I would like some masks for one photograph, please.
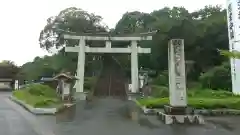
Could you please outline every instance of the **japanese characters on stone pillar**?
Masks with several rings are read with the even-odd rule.
[[[228,26],[229,44],[229,50],[232,51],[240,51],[240,0],[227,0],[227,16]],[[230,60],[231,64],[231,68],[232,84],[232,92],[235,94],[240,94],[240,70],[239,65],[240,67],[240,61],[239,59],[231,58]]]
[[[182,39],[172,39],[169,43],[169,81],[170,99],[170,106],[177,107],[185,107],[187,106],[186,89],[185,67],[184,48],[184,40]]]

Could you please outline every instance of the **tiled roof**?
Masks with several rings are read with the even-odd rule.
[[[70,72],[65,72],[67,73],[61,73],[55,76],[53,79],[56,80],[60,77],[64,77],[71,80],[75,80],[77,78],[75,77],[70,74]]]

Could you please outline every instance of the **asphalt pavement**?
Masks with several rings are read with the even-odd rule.
[[[54,119],[52,120],[52,124],[48,116],[38,117],[30,113],[26,110],[20,106],[9,99],[9,97],[11,94],[11,92],[5,92],[1,91],[0,94],[0,135],[55,135],[52,131],[47,125],[54,125],[55,123]],[[48,117],[48,121],[44,120]]]
[[[0,92],[0,135],[99,135],[162,135],[227,135],[238,135],[240,132],[239,128],[240,126],[240,116],[232,117],[206,117],[206,124],[201,126],[197,125],[175,125],[171,126],[169,125],[165,125],[158,120],[157,120],[155,116],[146,116],[142,114],[138,114],[141,115],[137,121],[133,121],[129,116],[129,108],[130,104],[129,101],[125,101],[111,98],[98,99],[91,103],[80,102],[68,110],[60,113],[55,116],[36,116],[30,113],[18,105],[9,100],[8,97],[11,94],[7,92]]]
[[[28,128],[31,127],[31,126],[25,118],[15,110],[13,106],[9,105],[9,103],[5,100],[9,100],[8,99],[9,92],[1,92],[0,99],[0,135],[37,135],[37,133],[32,129],[34,128]]]

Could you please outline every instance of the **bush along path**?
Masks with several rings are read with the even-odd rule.
[[[204,115],[213,115],[211,116],[218,115],[240,115],[240,96],[238,95],[234,95],[230,92],[218,90],[219,91],[209,90],[188,90],[188,104],[190,113],[192,113]],[[169,101],[168,94],[167,90],[163,89],[159,90],[158,88],[158,93],[162,93],[161,97],[157,97],[138,99],[136,101],[137,103],[142,109],[146,114],[154,114],[163,109],[163,106],[169,104]],[[155,88],[154,92],[155,90],[156,92],[156,86]]]
[[[58,111],[66,107],[64,106],[63,102],[60,99],[56,93],[54,89],[53,89],[48,86],[40,84],[32,84],[23,89],[19,90],[13,92],[13,95],[9,98],[13,101],[17,103],[25,108],[29,111],[35,114],[54,114]]]

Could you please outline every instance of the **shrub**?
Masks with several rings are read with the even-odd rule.
[[[90,90],[92,87],[90,82],[84,82],[84,90]]]
[[[168,97],[169,95],[169,91],[168,87],[164,86],[160,86],[154,85],[152,87],[151,85],[152,91],[151,96],[154,97]]]
[[[169,99],[167,98],[152,98],[150,99],[140,99],[138,100],[139,104],[147,107],[148,108],[163,108],[163,106],[169,104]]]
[[[223,99],[225,98],[220,99],[219,97],[219,99],[209,98],[189,98],[188,103],[189,101],[189,105],[197,109],[214,109],[225,108],[236,109],[240,109],[240,99],[238,98],[227,98]]]
[[[56,97],[57,93],[56,95],[56,90],[55,90],[50,87],[46,85],[38,84],[30,84],[32,85],[28,85],[25,89],[26,90],[31,94],[37,96],[53,97]]]
[[[186,84],[188,89],[196,88],[194,89],[198,88],[196,89],[202,89],[202,86],[200,82],[199,81],[195,82],[197,81],[188,81],[187,79],[187,84]]]
[[[226,90],[230,90],[231,88],[232,83],[231,82],[231,76],[230,71],[229,64],[225,63],[223,65],[219,66],[217,66],[211,69],[205,73],[202,74],[199,79],[201,83],[203,88],[208,88],[216,90],[221,89]]]
[[[92,89],[96,82],[96,77],[87,77],[89,78],[85,78],[84,83],[84,90],[88,90],[87,91]]]
[[[225,108],[236,109],[240,109],[240,95],[235,95],[231,92],[222,90],[217,90],[219,91],[208,89],[188,89],[187,91],[188,99],[187,97],[189,106],[191,106],[198,109],[214,109]],[[158,86],[154,85],[153,87],[152,85],[153,94],[153,98],[139,99],[138,100],[140,104],[148,107],[149,108],[162,108],[164,105],[169,104],[169,96],[168,98],[169,93],[168,88],[163,86]]]
[[[225,108],[234,109],[240,109],[240,98],[229,98],[223,99],[205,98],[188,98],[188,105],[195,108],[196,109],[221,109]],[[139,104],[143,105],[149,108],[163,108],[163,106],[169,104],[169,98],[154,98],[150,99],[142,99],[138,100]]]
[[[158,77],[154,79],[153,82],[154,85],[168,86],[169,82],[168,75],[168,71],[165,71],[161,73],[157,76]]]
[[[21,100],[30,105],[34,107],[49,107],[61,104],[61,102],[59,98],[57,96],[53,97],[48,97],[41,95],[37,95],[36,93],[32,94],[30,93],[28,89],[23,89],[25,90],[18,90],[13,92],[13,96],[20,100]]]
[[[231,92],[222,90],[217,90],[219,91],[209,89],[205,89],[199,90],[199,89],[197,90],[188,90],[187,93],[188,93],[188,97],[197,97],[212,98],[222,98],[235,97],[239,97],[240,99],[240,96],[239,95],[235,95]]]
[[[208,89],[187,89],[187,96],[190,97],[201,97],[218,98],[235,97],[239,97],[240,99],[240,96],[239,95],[235,95],[231,92],[222,90],[217,90],[219,91]],[[152,92],[151,96],[156,98],[160,98],[169,97],[169,88],[164,86],[152,85],[151,88],[152,88]]]
[[[50,106],[54,104],[58,103],[58,100],[54,99],[44,99],[37,101],[34,105],[34,107],[43,107]]]

